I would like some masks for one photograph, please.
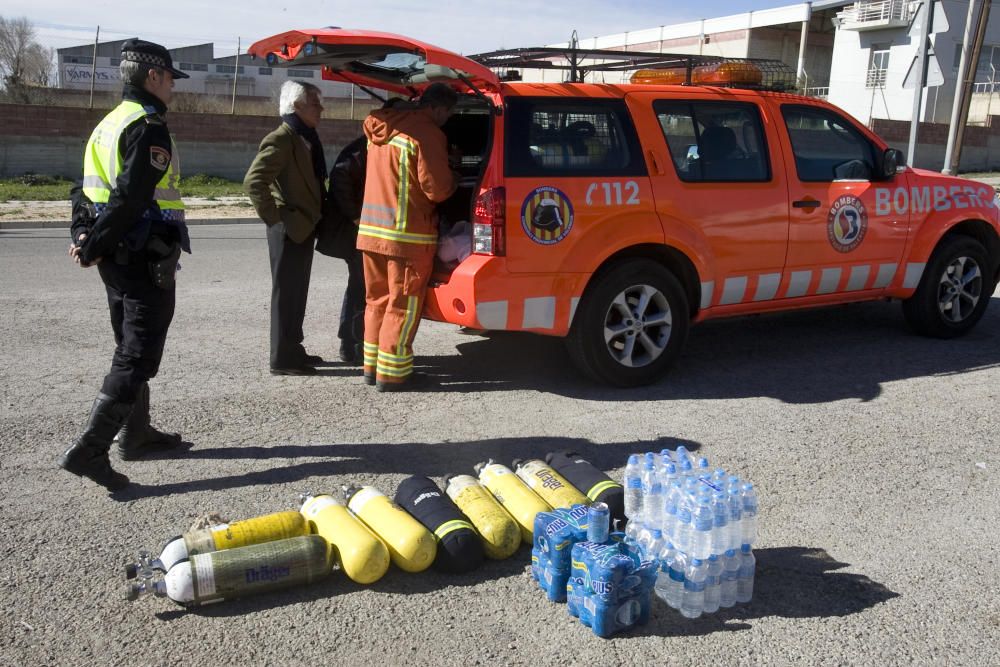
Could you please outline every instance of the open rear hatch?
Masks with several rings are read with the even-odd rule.
[[[350,83],[364,87],[381,89],[409,96],[415,96],[430,83],[452,81],[460,86],[464,83],[478,93],[499,91],[499,79],[490,69],[468,58],[444,49],[399,35],[381,32],[325,28],[287,31],[258,41],[249,47],[248,54],[264,59],[271,66],[322,66],[323,79]]]

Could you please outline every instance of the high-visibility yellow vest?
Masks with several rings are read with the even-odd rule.
[[[155,109],[130,100],[124,100],[116,108],[106,115],[93,131],[87,145],[84,156],[83,193],[98,207],[108,202],[112,191],[116,186],[117,178],[123,167],[123,157],[118,150],[121,134],[135,121],[157,113]],[[184,221],[184,206],[178,188],[180,173],[178,152],[171,138],[171,162],[155,188],[154,199],[160,214],[155,210],[146,210],[142,217],[153,220]]]

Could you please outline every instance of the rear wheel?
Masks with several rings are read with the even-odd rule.
[[[688,302],[680,283],[672,273],[661,265],[650,260],[631,260],[613,267],[597,277],[584,295],[567,340],[567,347],[576,365],[597,381],[622,387],[637,386],[651,383],[663,374],[679,354],[689,330]]]
[[[983,245],[973,238],[956,236],[943,240],[933,253],[914,295],[903,302],[904,315],[911,328],[919,334],[940,338],[952,338],[965,334],[981,319],[989,302],[994,285],[991,278],[988,255]]]

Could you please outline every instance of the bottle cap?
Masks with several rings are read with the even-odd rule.
[[[637,465],[639,461],[638,459],[638,455],[634,454],[633,454],[629,456],[628,460],[628,464],[631,465]]]

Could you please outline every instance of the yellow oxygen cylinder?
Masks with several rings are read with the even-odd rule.
[[[139,562],[125,566],[128,579],[134,578],[140,570],[149,569],[155,571],[167,572],[176,563],[197,554],[202,554],[307,535],[310,529],[298,511],[284,511],[239,521],[212,525],[201,528],[192,528],[180,536],[171,539],[155,559],[146,552],[140,552]]]
[[[311,531],[323,537],[332,545],[336,559],[348,578],[360,584],[370,584],[381,578],[387,571],[390,561],[389,551],[385,543],[366,525],[349,511],[342,499],[329,495],[322,494],[314,496],[305,494],[302,498],[301,516],[307,520]]]
[[[512,465],[516,473],[529,487],[554,508],[569,508],[576,504],[589,505],[591,501],[581,492],[574,487],[553,469],[542,461],[537,459],[532,459],[527,461],[514,460]]]
[[[552,507],[532,490],[506,466],[490,460],[476,465],[480,481],[492,494],[515,520],[520,527],[522,540],[527,543],[532,543],[534,521],[537,513],[550,511]]]
[[[486,556],[492,559],[502,560],[508,558],[516,552],[521,542],[521,530],[518,524],[475,477],[465,474],[446,477],[446,493],[473,524],[482,538]]]
[[[435,559],[437,546],[434,535],[415,519],[385,495],[372,486],[344,488],[349,509],[380,537],[388,547],[392,562],[405,571],[410,572],[421,572],[430,566]]]

